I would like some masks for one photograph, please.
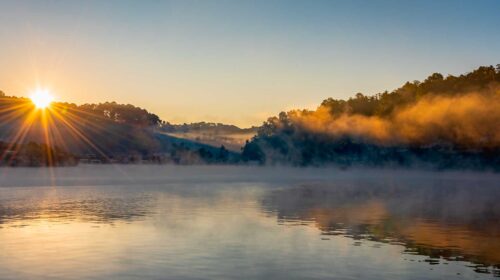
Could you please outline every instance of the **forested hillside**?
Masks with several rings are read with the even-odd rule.
[[[315,110],[295,110],[282,113],[267,120],[252,140],[245,145],[242,156],[245,160],[271,164],[316,165],[333,164],[343,166],[359,165],[370,166],[428,166],[436,168],[489,168],[500,169],[500,65],[480,67],[469,73],[458,76],[444,76],[438,73],[433,74],[423,81],[407,82],[401,87],[391,92],[383,92],[371,96],[360,93],[346,100],[328,98]]]
[[[11,165],[65,165],[70,161],[56,155],[64,155],[71,159],[71,164],[77,159],[95,163],[108,162],[135,163],[144,161],[162,163],[168,162],[185,164],[194,163],[228,162],[234,160],[235,155],[229,152],[223,147],[213,147],[155,133],[165,123],[156,115],[136,106],[119,104],[112,102],[79,105],[59,102],[54,103],[48,108],[44,110],[36,109],[29,99],[13,97],[0,93],[0,140],[2,144],[0,148],[1,158],[0,163]],[[37,152],[33,147],[38,147]]]
[[[230,150],[237,152],[240,152],[245,143],[245,141],[255,136],[259,128],[254,126],[249,128],[241,128],[234,125],[223,124],[221,123],[201,122],[185,124],[187,123],[176,125],[177,124],[172,124],[168,123],[163,123],[160,130],[165,133],[172,136],[190,140],[214,146],[224,146]]]
[[[315,110],[292,110],[270,118],[259,128],[240,129],[236,126],[203,122],[179,125],[174,125],[163,121],[156,115],[136,106],[119,104],[112,102],[80,105],[58,102],[43,110],[36,109],[29,99],[8,96],[0,91],[0,142],[1,164],[16,165],[29,165],[74,164],[83,159],[89,162],[147,162],[188,164],[197,163],[224,163],[253,162],[264,164],[288,164],[300,166],[336,165],[346,167],[354,165],[365,166],[417,166],[437,168],[483,168],[500,170],[500,67],[485,66],[463,75],[446,77],[436,72],[423,81],[408,82],[396,90],[370,95],[359,93],[346,100],[328,98]],[[240,143],[234,142],[251,137],[254,133],[258,134],[245,144],[241,156],[237,153]],[[228,147],[220,146],[221,141]]]

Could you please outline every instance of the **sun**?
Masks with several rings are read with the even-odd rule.
[[[35,91],[34,91],[30,97],[31,100],[34,105],[39,109],[44,109],[48,107],[52,103],[53,99],[53,97],[48,90],[45,90],[39,89]]]

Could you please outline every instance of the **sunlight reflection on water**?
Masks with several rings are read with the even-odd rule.
[[[111,278],[128,279],[148,278],[157,279],[254,279],[258,278],[273,279],[335,278],[340,279],[399,279],[488,278],[499,276],[500,252],[500,216],[498,175],[416,172],[311,170],[207,167],[121,167],[130,178],[116,176],[116,166],[68,168],[56,170],[58,184],[52,187],[49,181],[43,181],[42,169],[13,169],[3,175],[0,190],[0,279],[107,279]],[[34,178],[41,178],[36,186]]]

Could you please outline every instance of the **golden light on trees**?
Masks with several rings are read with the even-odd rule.
[[[86,146],[90,147],[102,157],[107,158],[106,154],[85,133],[84,127],[93,131],[104,131],[104,117],[81,110],[75,105],[55,102],[53,96],[49,90],[38,88],[30,93],[29,98],[19,98],[4,96],[0,96],[0,125],[14,128],[7,130],[2,134],[5,147],[0,153],[0,163],[7,165],[15,165],[18,159],[30,160],[30,164],[52,166],[58,165],[57,157],[62,155],[61,151],[68,152],[68,145]],[[41,155],[35,156],[25,156],[23,147],[32,143],[39,144]]]

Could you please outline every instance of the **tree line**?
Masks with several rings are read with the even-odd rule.
[[[417,165],[441,168],[489,168],[500,169],[500,69],[500,65],[480,67],[471,72],[457,76],[450,75],[446,77],[439,73],[432,74],[423,81],[408,82],[391,92],[385,91],[371,96],[360,93],[346,100],[329,98],[324,100],[316,110],[295,110],[284,112],[265,121],[255,137],[246,143],[242,151],[242,160],[270,164],[289,164],[302,166],[333,164],[343,166],[361,165],[378,166],[412,166]]]

